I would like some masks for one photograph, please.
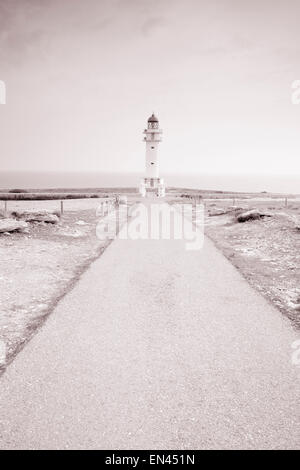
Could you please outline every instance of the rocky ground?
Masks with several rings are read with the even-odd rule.
[[[58,219],[58,223],[27,222],[27,228],[21,232],[0,233],[0,346],[5,345],[6,356],[0,351],[0,371],[11,360],[44,321],[58,301],[71,287],[90,262],[102,252],[110,241],[99,240],[95,231],[101,215],[96,212],[100,200],[79,201],[66,202],[65,213]],[[273,203],[269,201],[258,202],[253,200],[243,201],[226,200],[221,198],[214,201],[209,199],[205,200],[206,216],[206,233],[231,262],[239,269],[252,286],[258,290],[281,310],[293,323],[296,327],[300,327],[300,229],[300,201],[289,204],[286,208],[281,202]],[[242,223],[237,222],[236,216],[250,209],[257,209],[269,216]],[[9,204],[10,211],[31,210],[41,209],[41,203],[17,201]],[[42,204],[49,212],[59,208],[57,201],[47,201]],[[183,199],[177,197],[172,202],[187,202]],[[230,206],[234,203],[242,209],[234,209]],[[138,199],[135,195],[131,203]]]
[[[287,316],[298,329],[300,326],[300,202],[291,204],[286,207],[266,202],[254,203],[250,201],[244,206],[246,210],[251,209],[257,209],[268,216],[256,220],[252,220],[242,223],[237,222],[236,215],[244,211],[238,209],[234,211],[223,201],[216,202],[207,202],[206,207],[206,234],[214,241],[216,245],[226,256],[242,273],[252,286],[258,290]]]
[[[0,238],[0,342],[5,345],[6,357],[2,357],[1,369],[6,365],[43,322],[58,301],[70,288],[79,276],[95,257],[99,256],[109,242],[100,240],[96,237],[96,225],[99,219],[94,208],[90,209],[67,211],[59,220],[57,224],[39,222],[28,223],[28,227],[23,232],[1,233]]]

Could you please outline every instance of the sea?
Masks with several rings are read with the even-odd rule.
[[[0,190],[13,189],[65,189],[76,188],[80,189],[89,188],[138,187],[140,179],[143,175],[136,173],[113,173],[91,172],[60,172],[0,171]],[[164,179],[167,187],[189,188],[202,190],[223,191],[250,192],[267,192],[289,194],[300,194],[300,175],[236,174],[182,174],[178,173],[174,174],[169,174],[161,175]]]

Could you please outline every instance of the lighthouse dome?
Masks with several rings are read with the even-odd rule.
[[[154,115],[154,112],[148,120],[149,123],[157,123],[159,122],[158,118]]]

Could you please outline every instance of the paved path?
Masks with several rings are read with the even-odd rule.
[[[291,364],[292,342],[299,337],[287,321],[259,295],[252,290],[236,270],[207,239],[201,252],[185,251],[183,241],[136,241],[116,240],[82,277],[73,290],[59,304],[44,326],[19,355],[0,380],[0,448],[54,449],[59,448],[139,449],[232,448],[299,448],[299,388],[300,370]]]

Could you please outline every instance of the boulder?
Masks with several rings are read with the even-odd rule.
[[[229,214],[236,212],[245,210],[245,208],[243,208],[236,206],[230,206],[226,208],[220,208],[212,209],[214,210],[209,209],[209,216],[214,217],[212,216],[217,216]]]
[[[209,210],[209,216],[211,217],[225,215],[227,213],[226,210],[219,208],[220,209],[211,210],[213,211]]]
[[[59,233],[60,235],[68,237],[77,238],[83,237],[87,235],[86,234],[79,230],[61,230]]]
[[[271,215],[269,214],[262,213],[257,210],[252,210],[245,212],[237,216],[237,220],[240,224],[241,223],[252,220],[258,220],[265,217],[271,217]]]
[[[12,216],[19,220],[23,220],[27,222],[43,222],[48,223],[55,224],[59,222],[59,218],[57,214],[52,212],[46,211],[16,211],[11,213]]]
[[[0,233],[6,233],[17,231],[21,231],[25,230],[28,226],[26,222],[13,219],[9,218],[4,218],[6,219],[0,219]]]
[[[74,222],[78,225],[82,225],[83,227],[83,225],[87,225],[89,224],[82,220],[78,220],[80,221]]]

